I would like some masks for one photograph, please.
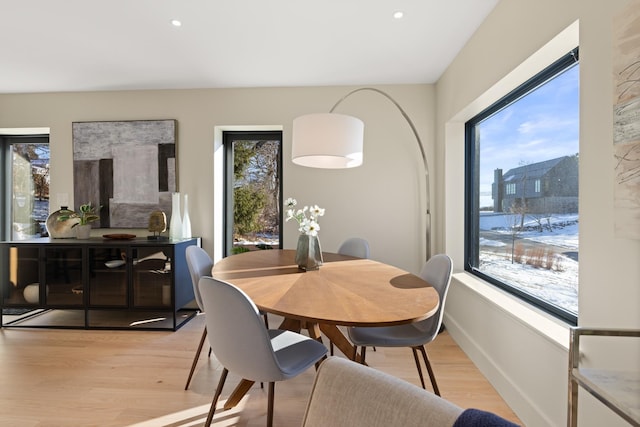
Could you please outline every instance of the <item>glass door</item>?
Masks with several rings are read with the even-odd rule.
[[[173,285],[171,259],[173,255],[169,247],[139,247],[131,249],[133,253],[132,268],[133,274],[132,281],[133,285],[132,289],[133,293],[133,307],[138,308],[144,307],[151,308],[168,308],[172,306],[173,290]]]
[[[8,261],[5,271],[2,272],[2,282],[3,307],[12,306],[36,306],[40,304],[40,281],[39,248],[36,246],[12,246],[8,248]]]
[[[72,306],[83,307],[83,295],[84,291],[82,278],[83,272],[82,247],[66,247],[60,246],[58,247],[44,247],[45,285],[44,291],[45,295],[45,305],[61,307]]]
[[[90,247],[89,250],[88,284],[89,288],[88,297],[90,306],[94,307],[98,306],[103,307],[126,307],[128,302],[127,282],[128,284],[127,271],[127,247],[102,247]]]
[[[225,147],[225,256],[252,250],[280,248],[282,239],[282,131],[246,132],[224,132],[223,138]]]

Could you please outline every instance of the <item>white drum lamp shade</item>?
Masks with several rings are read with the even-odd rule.
[[[359,119],[351,116],[333,113],[319,113],[301,116],[293,120],[292,147],[292,162],[298,165],[309,167],[333,169],[358,167],[363,163],[363,149],[364,123]]]
[[[352,116],[333,113],[336,108],[346,99],[359,92],[368,91],[380,94],[394,104],[412,130],[424,165],[426,206],[425,243],[426,261],[431,258],[431,243],[430,232],[431,228],[429,167],[425,150],[416,128],[409,116],[396,100],[382,90],[371,87],[362,87],[350,91],[337,102],[327,113],[311,114],[298,117],[293,122],[292,145],[292,161],[296,164],[308,167],[332,169],[357,167],[363,163],[363,150],[364,122]]]

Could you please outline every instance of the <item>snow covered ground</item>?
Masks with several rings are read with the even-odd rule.
[[[540,232],[537,223],[533,217],[527,216],[525,220],[525,230],[516,234],[516,245],[535,242],[553,246],[559,258],[559,269],[551,269],[539,268],[522,263],[512,263],[510,242],[512,235],[510,225],[519,224],[519,216],[508,214],[499,214],[487,213],[480,216],[480,231],[492,231],[493,238],[481,237],[480,242],[481,249],[480,262],[480,269],[487,274],[498,278],[524,291],[548,301],[573,313],[578,314],[578,215],[553,215],[541,222],[546,225]]]

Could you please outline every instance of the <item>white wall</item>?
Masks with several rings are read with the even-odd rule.
[[[424,261],[423,225],[424,187],[420,156],[416,141],[409,127],[395,106],[381,95],[371,92],[360,92],[348,98],[335,111],[358,116],[365,122],[365,143],[364,166],[348,170],[321,170],[298,167],[290,161],[292,120],[302,114],[327,111],[353,87],[324,87],[319,88],[287,88],[61,93],[0,95],[0,134],[4,128],[49,127],[51,148],[51,182],[52,208],[56,208],[56,193],[67,193],[73,203],[72,121],[91,121],[154,119],[176,119],[178,123],[178,176],[180,192],[188,194],[193,233],[203,238],[203,246],[214,255],[214,218],[221,207],[214,199],[214,131],[218,128],[246,126],[273,127],[284,131],[284,196],[296,197],[301,204],[318,204],[327,210],[321,221],[320,239],[324,250],[335,251],[344,238],[355,235],[367,238],[372,246],[372,257],[416,273]],[[397,100],[413,120],[429,153],[433,152],[435,105],[433,86],[423,85],[379,86]],[[285,223],[285,247],[295,247],[297,231],[293,224]],[[93,230],[94,235],[100,235],[105,231]]]
[[[445,219],[443,234],[436,239],[454,258],[457,273],[448,298],[445,323],[454,338],[481,369],[527,426],[566,425],[568,332],[566,325],[527,307],[510,297],[463,272],[464,183],[461,169],[464,159],[464,122],[572,47],[572,38],[580,43],[580,268],[579,325],[587,326],[640,328],[639,304],[640,300],[640,241],[615,238],[613,234],[613,187],[611,37],[613,16],[630,2],[623,0],[608,1],[588,0],[540,1],[503,0],[497,6],[437,84],[437,160],[446,164],[443,174],[444,188],[439,187],[437,206],[443,207],[438,216]],[[615,342],[589,340],[583,347],[586,356],[582,362],[586,366],[614,366],[640,370],[640,350],[637,344],[620,345]],[[580,426],[627,425],[593,399],[580,392]],[[640,2],[635,1],[635,12],[640,18]]]

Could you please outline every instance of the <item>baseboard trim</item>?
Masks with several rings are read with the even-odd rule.
[[[454,340],[473,362],[525,425],[546,426],[556,426],[560,413],[564,407],[564,402],[553,403],[554,408],[544,408],[541,399],[537,399],[535,394],[525,388],[507,371],[500,364],[489,345],[496,341],[488,339],[486,343],[471,334],[473,327],[466,325],[452,313],[455,309],[445,310],[444,322],[449,333]],[[458,292],[458,298],[479,298],[480,306],[487,310],[483,317],[490,317],[494,322],[498,320],[510,324],[509,329],[524,330],[536,340],[540,339],[540,347],[556,354],[554,359],[563,358],[564,352],[568,350],[568,325],[564,325],[530,308],[523,302],[465,273],[457,273],[452,284]],[[551,372],[560,370],[559,364],[556,363]],[[507,337],[502,342],[511,340]],[[532,366],[528,369],[537,369]]]

